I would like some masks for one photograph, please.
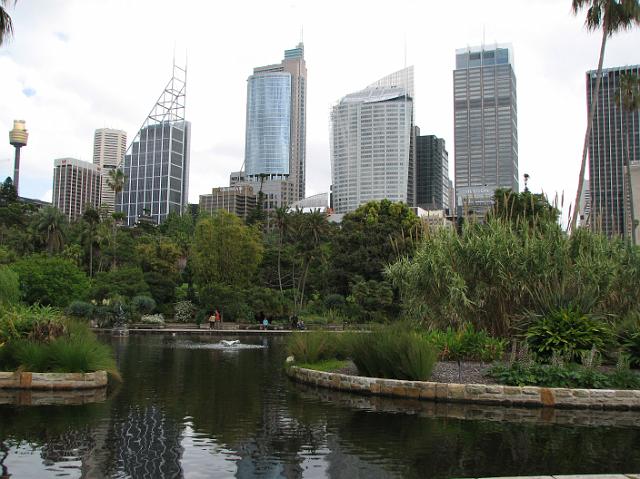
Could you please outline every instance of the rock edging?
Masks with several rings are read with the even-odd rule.
[[[459,384],[383,379],[324,372],[291,366],[286,369],[289,377],[296,381],[321,387],[361,394],[428,400],[438,402],[455,402],[513,406],[593,409],[640,410],[640,390],[571,389],[567,388],[552,388],[529,386],[516,386],[473,384]]]
[[[106,371],[99,371],[87,373],[47,373],[25,372],[15,371],[17,372],[0,372],[0,389],[22,389],[45,390],[63,390],[88,389],[105,387],[107,384],[107,375]]]

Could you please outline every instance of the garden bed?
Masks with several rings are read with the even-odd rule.
[[[439,402],[455,402],[504,405],[509,406],[573,408],[581,409],[599,409],[640,410],[640,390],[580,389],[539,387],[535,386],[507,386],[495,384],[464,384],[398,380],[366,377],[319,371],[292,366],[287,369],[287,373],[293,380],[322,387],[361,394],[428,400]]]

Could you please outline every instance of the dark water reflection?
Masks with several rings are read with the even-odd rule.
[[[194,477],[288,477],[384,478],[389,477],[471,477],[501,475],[626,472],[640,472],[640,417],[637,413],[565,412],[543,413],[539,410],[512,410],[359,397],[291,384],[280,369],[285,357],[282,338],[241,337],[256,348],[233,350],[209,347],[210,338],[133,337],[111,339],[125,380],[103,403],[71,406],[0,407],[0,446],[7,454],[3,464],[14,477]]]

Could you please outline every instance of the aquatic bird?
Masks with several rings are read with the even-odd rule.
[[[220,342],[224,345],[228,347],[230,347],[240,343],[240,341],[238,340],[221,340]]]

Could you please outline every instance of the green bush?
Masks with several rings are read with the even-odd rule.
[[[105,272],[100,272],[95,275],[91,292],[91,297],[97,301],[118,296],[130,298],[140,295],[149,295],[149,285],[145,282],[143,270],[139,267],[123,267]]]
[[[7,266],[0,266],[0,306],[6,306],[14,304],[18,302],[20,298],[20,289],[19,276]]]
[[[73,317],[78,318],[87,319],[91,319],[93,316],[95,308],[93,304],[83,301],[73,301],[66,309],[67,314]]]
[[[336,341],[335,342],[336,334],[318,331],[311,331],[309,332],[295,332],[290,335],[287,342],[287,352],[294,357],[296,362],[303,363],[315,363],[319,361],[337,358],[337,354]]]
[[[620,389],[640,389],[640,375],[624,369],[619,369],[612,373],[605,373],[593,368],[582,367],[575,364],[566,365],[547,365],[536,363],[526,364],[515,362],[509,365],[497,365],[491,368],[488,374],[501,384],[517,386],[525,386],[530,385],[548,387],[605,389],[611,388]]]
[[[629,355],[630,365],[636,368],[640,368],[640,329],[630,335],[623,343],[624,351]]]
[[[459,329],[455,329],[450,327],[444,331],[440,330],[433,330],[425,333],[425,337],[432,342],[439,352],[439,359],[446,361],[474,361],[491,362],[501,359],[504,353],[506,344],[506,340],[492,337],[485,331],[477,331],[472,324],[468,323]]]
[[[131,306],[134,311],[141,315],[150,314],[155,310],[156,306],[156,301],[152,298],[148,296],[139,295],[134,297],[131,302]]]
[[[441,328],[470,322],[498,337],[508,337],[521,331],[527,310],[542,315],[557,309],[578,305],[582,312],[618,316],[640,309],[640,248],[580,229],[568,237],[556,223],[537,224],[535,229],[524,223],[517,224],[493,219],[484,224],[467,224],[460,232],[444,229],[429,232],[413,257],[404,258],[388,268],[387,276],[398,289],[406,315],[422,321],[430,327]]]
[[[0,310],[0,343],[15,340],[25,339],[42,340],[54,338],[64,333],[65,329],[64,325],[63,318],[59,311],[51,307],[35,305],[31,306],[19,305],[14,305],[13,307]]]
[[[185,323],[191,322],[194,318],[195,311],[195,307],[191,301],[185,301],[178,301],[174,306],[174,321],[178,322]]]
[[[429,340],[419,333],[408,329],[403,325],[383,328],[368,333],[348,333],[348,348],[350,356],[361,374],[372,377],[425,381],[429,379],[437,359],[437,353],[435,348]]]
[[[160,325],[166,323],[162,314],[154,314],[152,315],[142,315],[141,318],[141,323],[146,324],[155,324]]]
[[[530,326],[526,334],[527,343],[531,352],[542,361],[548,361],[555,354],[571,360],[579,359],[580,355],[588,352],[593,348],[599,351],[604,351],[612,338],[612,332],[604,321],[592,315],[584,314],[574,307],[569,307],[553,311],[540,318]]]
[[[11,337],[0,349],[0,368],[7,370],[21,369],[34,372],[90,372],[100,370],[105,370],[116,379],[120,378],[111,350],[107,345],[100,343],[86,323],[65,320],[61,319],[63,326],[61,334],[54,336],[34,336],[33,332],[39,328],[32,329],[30,333],[25,335],[24,331]],[[21,325],[27,324],[33,319],[33,315],[16,322]],[[5,325],[6,317],[3,316],[1,325]],[[47,326],[51,322],[42,322]]]
[[[33,255],[24,258],[15,263],[12,268],[19,276],[21,293],[25,302],[29,304],[37,304],[65,307],[72,301],[84,298],[89,288],[89,281],[86,275],[71,261],[59,257],[40,255]]]
[[[340,294],[330,294],[324,298],[324,305],[327,310],[338,310],[342,309],[346,305],[346,301],[344,296]]]

